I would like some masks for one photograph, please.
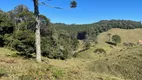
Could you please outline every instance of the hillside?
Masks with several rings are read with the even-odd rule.
[[[142,49],[141,49],[142,47],[134,47],[136,48],[132,48],[124,50],[120,52],[121,51],[118,51],[114,53],[112,53],[108,55],[103,58],[100,59],[93,62],[89,65],[90,67],[88,68],[92,71],[103,74],[107,74],[107,75],[109,74],[114,75],[118,77],[122,78],[126,80],[128,79],[133,80],[141,80],[142,76],[142,66],[141,68],[142,64]]]
[[[109,30],[106,32],[104,32],[98,35],[100,36],[97,36],[97,39],[98,43],[106,43],[104,42],[109,40],[108,33],[110,33],[112,35],[118,34],[121,38],[122,40],[122,44],[124,42],[128,43],[126,42],[136,43],[140,40],[142,40],[142,34],[141,36],[142,32],[142,29],[124,29],[114,28]]]
[[[43,57],[43,62],[41,63],[36,63],[34,59],[26,59],[22,57],[14,55],[17,52],[9,50],[5,48],[0,48],[0,80],[89,80],[101,80],[99,79],[108,80],[123,80],[122,78],[116,77],[112,75],[103,74],[99,74],[89,70],[88,68],[89,68],[88,66],[91,62],[93,60],[89,59],[84,59],[76,58],[65,60],[61,60],[47,59]]]
[[[141,22],[128,20],[101,20],[101,21],[89,24],[81,24],[79,25],[75,24],[69,25],[61,23],[52,24],[54,25],[56,29],[61,30],[59,29],[67,31],[69,33],[74,37],[76,37],[76,38],[81,40],[82,39],[87,39],[85,38],[90,39],[94,39],[92,40],[96,39],[96,35],[97,37],[100,33],[105,32],[113,28],[127,29],[131,29],[142,28],[142,26]]]
[[[94,56],[95,59],[91,58],[85,59],[86,58],[81,58],[69,59],[65,61],[61,60],[45,59],[44,59],[43,63],[37,63],[32,59],[25,59],[21,57],[13,57],[9,55],[13,55],[15,52],[2,48],[0,48],[0,79],[3,80],[89,80],[87,79],[92,80],[139,80],[142,78],[141,74],[142,70],[141,65],[142,67],[142,51],[141,49],[142,47],[134,47],[136,48],[127,49],[120,52],[111,53],[106,55],[100,54],[102,55],[97,56],[95,53]],[[88,54],[90,53],[85,53]]]
[[[27,59],[23,57],[16,55],[16,52],[14,51],[9,50],[5,48],[0,48],[0,80],[89,80],[136,80],[140,80],[142,77],[142,67],[141,69],[142,63],[142,51],[141,46],[137,46],[128,48],[122,49],[124,47],[120,46],[119,46],[115,48],[110,48],[108,44],[104,43],[102,39],[107,39],[106,35],[108,32],[114,34],[116,33],[123,36],[122,39],[123,41],[127,41],[127,37],[125,40],[126,35],[129,39],[134,36],[132,35],[141,34],[141,29],[128,30],[120,29],[112,29],[107,32],[105,32],[99,35],[97,39],[101,41],[95,46],[93,46],[89,49],[85,51],[79,53],[79,55],[75,58],[73,58],[65,60],[61,60],[49,59],[45,57],[43,57],[43,62],[41,63],[36,63],[34,59],[35,58],[31,58]],[[98,48],[103,48],[108,52],[105,54],[96,54],[95,55],[94,50]],[[137,35],[133,41],[137,41],[138,38],[139,40],[140,35]],[[127,35],[126,32],[130,33],[131,31],[131,34]]]

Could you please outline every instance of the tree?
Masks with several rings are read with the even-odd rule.
[[[41,41],[40,34],[40,25],[39,12],[39,7],[38,9],[39,5],[38,0],[33,0],[34,4],[34,12],[36,20],[37,24],[36,22],[36,27],[35,38],[36,52],[36,58],[37,62],[41,62],[41,48],[40,39]]]
[[[107,34],[109,38],[109,43],[111,40],[111,33],[109,33]]]
[[[113,35],[112,37],[112,41],[116,44],[114,45],[118,45],[118,43],[121,43],[121,37],[118,35]]]
[[[37,62],[41,62],[41,45],[40,41],[41,43],[40,39],[41,41],[40,34],[40,25],[39,12],[39,0],[33,0],[34,6],[34,12],[37,24],[36,22],[36,30],[35,34],[36,38],[35,36],[36,46],[36,58]],[[71,3],[70,7],[73,8],[75,8],[77,5],[76,1],[74,0],[71,2]],[[49,7],[55,8],[58,9],[63,9],[59,7],[55,7],[47,5],[45,2],[40,2],[43,4]]]

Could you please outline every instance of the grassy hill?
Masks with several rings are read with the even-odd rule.
[[[138,40],[142,39],[142,29],[132,29],[128,30],[122,29],[114,28],[97,36],[98,37],[97,42],[98,40],[98,44],[94,47],[91,47],[89,50],[79,53],[79,55],[78,57],[85,59],[90,59],[90,64],[88,66],[88,70],[89,68],[91,72],[92,71],[98,74],[104,74],[116,76],[122,79],[129,80],[140,80],[142,77],[142,72],[141,74],[142,66],[141,62],[142,60],[142,47],[137,45],[138,46],[133,47],[129,47],[125,48],[125,47],[121,45],[122,46],[114,46],[113,48],[108,44],[104,42],[110,39],[109,38],[107,34],[110,33],[113,35],[117,34],[121,36],[122,40],[122,44],[123,42],[130,43],[128,42],[137,44]],[[95,55],[94,50],[98,48],[102,48],[106,50],[108,52],[105,54],[96,54]]]
[[[128,80],[126,79],[135,80],[141,80],[142,76],[142,47],[134,47],[136,48],[132,48],[117,52],[113,53],[108,55],[103,58],[100,59],[93,62],[89,65],[90,67],[88,68],[92,71],[99,73],[109,74],[122,78]]]
[[[98,44],[92,47],[88,50],[82,53],[89,53],[87,52],[92,53],[93,53],[93,51],[97,48],[102,48],[106,50],[108,54],[109,53],[114,52],[118,50],[120,50],[124,48],[126,48],[121,44],[126,43],[131,43],[138,44],[136,43],[140,40],[142,40],[142,34],[141,36],[142,32],[142,29],[125,29],[113,28],[111,29],[106,32],[104,32],[100,34],[97,36],[97,40]],[[120,36],[121,38],[121,42],[119,46],[113,46],[113,49],[111,46],[113,45],[106,44],[108,43],[105,42],[109,40],[109,36],[108,35],[110,32],[111,36],[116,34]],[[93,56],[91,55],[87,55],[91,57]],[[82,56],[87,54],[84,54],[80,56]],[[85,57],[87,56],[83,56]]]
[[[142,38],[141,33],[142,33],[142,29],[127,30],[121,29],[112,29],[107,32],[101,33],[98,37],[98,45],[94,46],[93,46],[88,50],[79,53],[79,55],[75,58],[65,60],[61,60],[49,59],[43,57],[43,62],[41,63],[36,63],[34,58],[26,59],[24,57],[18,56],[16,55],[17,51],[12,51],[8,49],[4,48],[0,48],[0,80],[141,80],[142,76],[142,46],[137,46],[129,48],[121,49],[124,47],[119,46],[111,49],[110,45],[105,43],[105,40],[109,39],[108,38],[107,33],[116,34],[120,35],[122,38],[122,42],[126,42],[127,40],[131,42],[136,43],[137,41],[138,40]],[[98,48],[103,48],[108,52],[105,54],[96,54],[95,55],[94,50]],[[82,47],[83,46],[81,41],[80,40],[81,46]],[[132,37],[132,40],[128,40],[131,39]]]
[[[142,40],[142,34],[141,36],[142,32],[142,29],[125,29],[113,28],[109,30],[109,31],[101,33],[98,37],[97,35],[97,40],[99,44],[103,43],[104,45],[105,41],[108,41],[109,40],[108,33],[111,33],[111,35],[115,35],[116,34],[120,36],[122,40],[122,43],[125,42],[137,43],[139,41],[137,40]]]
[[[36,63],[34,59],[26,59],[22,57],[16,56],[15,55],[16,52],[8,50],[9,49],[4,48],[0,48],[0,80],[89,80],[123,80],[122,78],[116,77],[112,75],[112,76],[105,74],[99,74],[92,71],[89,71],[88,66],[90,63],[91,61],[92,63],[91,59],[76,58],[70,59],[63,61],[65,60],[56,60],[43,58],[43,62],[41,63]]]

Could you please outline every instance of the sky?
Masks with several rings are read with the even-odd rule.
[[[76,9],[70,9],[70,1],[72,0],[51,0],[53,1],[49,1],[45,2],[49,5],[54,6],[59,6],[65,9],[60,10],[52,8],[50,8],[44,5],[40,5],[39,11],[40,9],[40,14],[42,14],[49,18],[51,22],[56,23],[76,24],[88,24],[100,21],[101,20],[109,20],[114,19],[125,20],[142,21],[142,0],[76,0],[78,4]],[[1,9],[6,12],[15,9],[13,8],[19,5],[22,4],[26,5],[32,12],[34,10],[33,5],[33,4],[32,0],[1,0],[0,5],[0,9]],[[46,1],[44,0],[39,0],[42,1]]]

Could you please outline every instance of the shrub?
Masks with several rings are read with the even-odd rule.
[[[73,55],[74,58],[78,57],[79,53],[80,52],[75,52]]]
[[[5,69],[1,68],[0,69],[0,79],[2,76],[6,76],[7,75],[7,71]]]
[[[86,50],[90,48],[91,46],[90,42],[85,42],[84,48],[86,49]]]
[[[35,49],[34,48],[34,41],[35,43],[34,37],[34,33],[32,33],[32,32],[28,30],[23,30],[25,31],[17,31],[19,32],[12,34],[14,35],[5,34],[4,39],[5,43],[4,41],[5,45],[5,46],[16,49],[16,50],[20,52],[20,55],[25,55],[26,56],[32,54],[30,53],[34,53]]]
[[[94,53],[99,53],[97,54],[102,53],[106,53],[106,52],[103,48],[99,48],[95,50]]]
[[[59,79],[59,78],[63,76],[64,73],[63,70],[58,69],[60,70],[56,69],[53,71],[53,75],[54,77]]]
[[[112,37],[112,41],[116,44],[114,45],[118,45],[118,43],[121,43],[121,37],[118,35],[113,35]]]
[[[80,46],[78,46],[79,42],[78,39],[74,38],[73,37],[71,47],[74,51],[75,50]]]

